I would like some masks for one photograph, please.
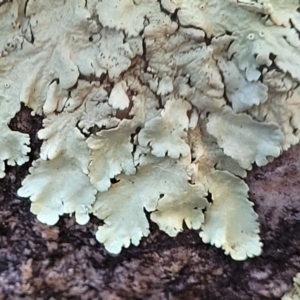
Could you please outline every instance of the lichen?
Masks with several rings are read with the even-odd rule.
[[[5,176],[5,164],[22,164],[28,160],[29,135],[12,131],[8,125],[23,103],[44,118],[43,127],[37,135],[43,142],[39,157],[32,165],[18,192],[19,196],[31,199],[31,210],[40,221],[52,226],[63,213],[74,214],[79,225],[89,222],[89,214],[93,214],[103,221],[95,236],[111,252],[116,254],[131,244],[138,245],[141,239],[149,234],[149,225],[145,212],[149,212],[151,220],[157,223],[160,229],[173,236],[182,231],[184,222],[188,228],[198,231],[203,241],[221,248],[234,259],[243,260],[260,254],[262,250],[257,216],[248,197],[248,188],[243,179],[254,164],[263,166],[299,141],[300,53],[298,2],[277,0],[261,1],[209,0],[86,0],[70,0],[60,1],[31,0],[2,2],[0,9],[0,175]]]

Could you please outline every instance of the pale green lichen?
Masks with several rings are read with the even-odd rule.
[[[296,28],[299,28],[298,2],[275,0],[264,1],[206,0],[112,0],[108,1],[86,0],[28,0],[3,3],[0,8],[0,177],[5,176],[5,164],[21,164],[28,160],[29,135],[9,130],[8,124],[19,110],[21,101],[37,114],[44,114],[43,128],[37,134],[43,141],[39,158],[32,165],[18,192],[19,196],[31,198],[31,210],[41,222],[53,225],[63,213],[74,214],[78,224],[88,223],[90,213],[104,221],[95,236],[112,254],[131,244],[138,245],[142,237],[149,235],[149,225],[144,210],[148,211],[152,220],[157,223],[160,229],[172,236],[183,230],[184,223],[191,229],[198,230],[203,241],[221,248],[234,259],[243,260],[260,254],[262,250],[257,216],[248,197],[248,188],[243,179],[254,162],[261,167],[299,141],[300,57],[300,43]],[[206,199],[209,192],[212,196],[212,204]]]
[[[300,298],[300,273],[297,273],[293,280],[294,284],[294,286],[292,290],[284,295],[282,298],[282,300],[299,300]]]

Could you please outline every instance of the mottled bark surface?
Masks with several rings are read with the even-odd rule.
[[[76,299],[81,300],[108,299],[185,299],[221,299],[225,300],[244,299],[280,299],[284,292],[291,288],[292,278],[300,269],[300,146],[295,146],[267,166],[250,172],[247,181],[251,189],[250,198],[255,204],[255,209],[259,216],[261,227],[261,235],[264,245],[263,254],[259,257],[242,262],[233,261],[230,257],[224,255],[222,250],[202,243],[197,232],[186,230],[175,238],[171,238],[157,229],[156,225],[151,222],[152,234],[144,239],[139,247],[132,246],[115,257],[107,254],[102,245],[96,242],[94,236],[99,220],[93,219],[86,227],[75,224],[74,219],[67,216],[63,217],[56,226],[48,227],[38,222],[35,216],[30,213],[30,201],[17,198],[16,192],[27,173],[31,162],[21,167],[8,167],[6,177],[0,181],[0,300],[37,299],[44,300],[49,299],[53,300]],[[23,108],[11,123],[12,129],[30,133],[32,145],[31,161],[38,157],[40,143],[36,137],[36,132],[41,126],[41,118],[32,117],[28,109]]]

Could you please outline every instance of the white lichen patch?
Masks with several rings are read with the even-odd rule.
[[[259,225],[257,221],[257,215],[252,208],[253,204],[247,199],[248,187],[242,180],[226,171],[215,171],[210,174],[208,181],[208,188],[212,194],[213,202],[207,210],[205,222],[202,227],[203,232],[200,232],[200,236],[205,243],[210,243],[218,247],[222,247],[226,253],[231,255],[235,260],[243,260],[249,257],[258,256],[261,252],[262,243],[260,243],[258,235],[259,231]]]
[[[203,241],[221,248],[234,259],[240,260],[259,255],[262,249],[257,216],[248,197],[248,188],[243,179],[254,164],[263,166],[300,140],[300,70],[300,20],[297,1],[269,0],[160,0],[31,0],[27,1],[2,1],[0,11],[0,177],[5,177],[5,165],[22,164],[29,160],[30,140],[27,134],[11,130],[9,124],[21,107],[21,102],[44,117],[43,126],[37,136],[43,141],[39,158],[34,161],[17,194],[32,201],[31,211],[43,222],[51,225],[57,222],[61,214],[74,214],[79,225],[87,223],[91,212],[103,221],[95,236],[111,253],[118,253],[131,244],[138,245],[141,238],[149,234],[149,226],[144,210],[150,212],[152,221],[157,223],[160,229],[172,236],[183,230],[184,223],[189,229],[198,230]],[[207,194],[212,196],[211,203],[207,200]]]
[[[90,179],[94,186],[100,191],[106,191],[111,185],[111,179],[118,175],[123,171],[124,173],[129,175],[135,173],[135,168],[132,155],[133,149],[133,145],[130,141],[130,137],[135,131],[135,126],[129,120],[122,120],[116,129],[103,130],[95,135],[91,135],[87,140],[88,147],[91,149],[91,160],[89,168],[89,173]]]
[[[173,158],[178,158],[181,156],[187,156],[190,152],[189,146],[185,142],[184,140],[187,135],[188,121],[187,113],[191,106],[188,102],[177,100],[168,100],[163,111],[161,112],[160,116],[156,117],[145,123],[145,128],[142,129],[138,136],[138,141],[141,146],[145,146],[149,145],[151,148],[151,153],[159,157],[167,155]]]
[[[146,159],[142,159],[137,173],[131,176],[123,175],[119,176],[119,182],[111,186],[109,190],[102,193],[98,193],[93,212],[98,217],[104,220],[104,225],[99,227],[96,236],[99,241],[104,243],[108,251],[114,253],[119,253],[123,247],[129,247],[130,243],[138,245],[141,238],[149,234],[149,225],[146,216],[143,211],[145,209],[150,212],[156,209],[157,203],[161,194],[169,195],[176,201],[176,197],[173,193],[183,195],[189,191],[187,172],[185,166],[178,161],[169,158],[163,159],[159,159],[150,155]],[[195,197],[200,194],[195,190]],[[199,218],[201,221],[201,210]],[[157,181],[157,177],[162,179]],[[200,204],[201,209],[204,206]],[[183,214],[183,218],[187,217]]]
[[[300,298],[300,273],[298,273],[293,279],[294,285],[293,289],[289,292],[285,294],[282,298],[282,300],[299,300]]]

